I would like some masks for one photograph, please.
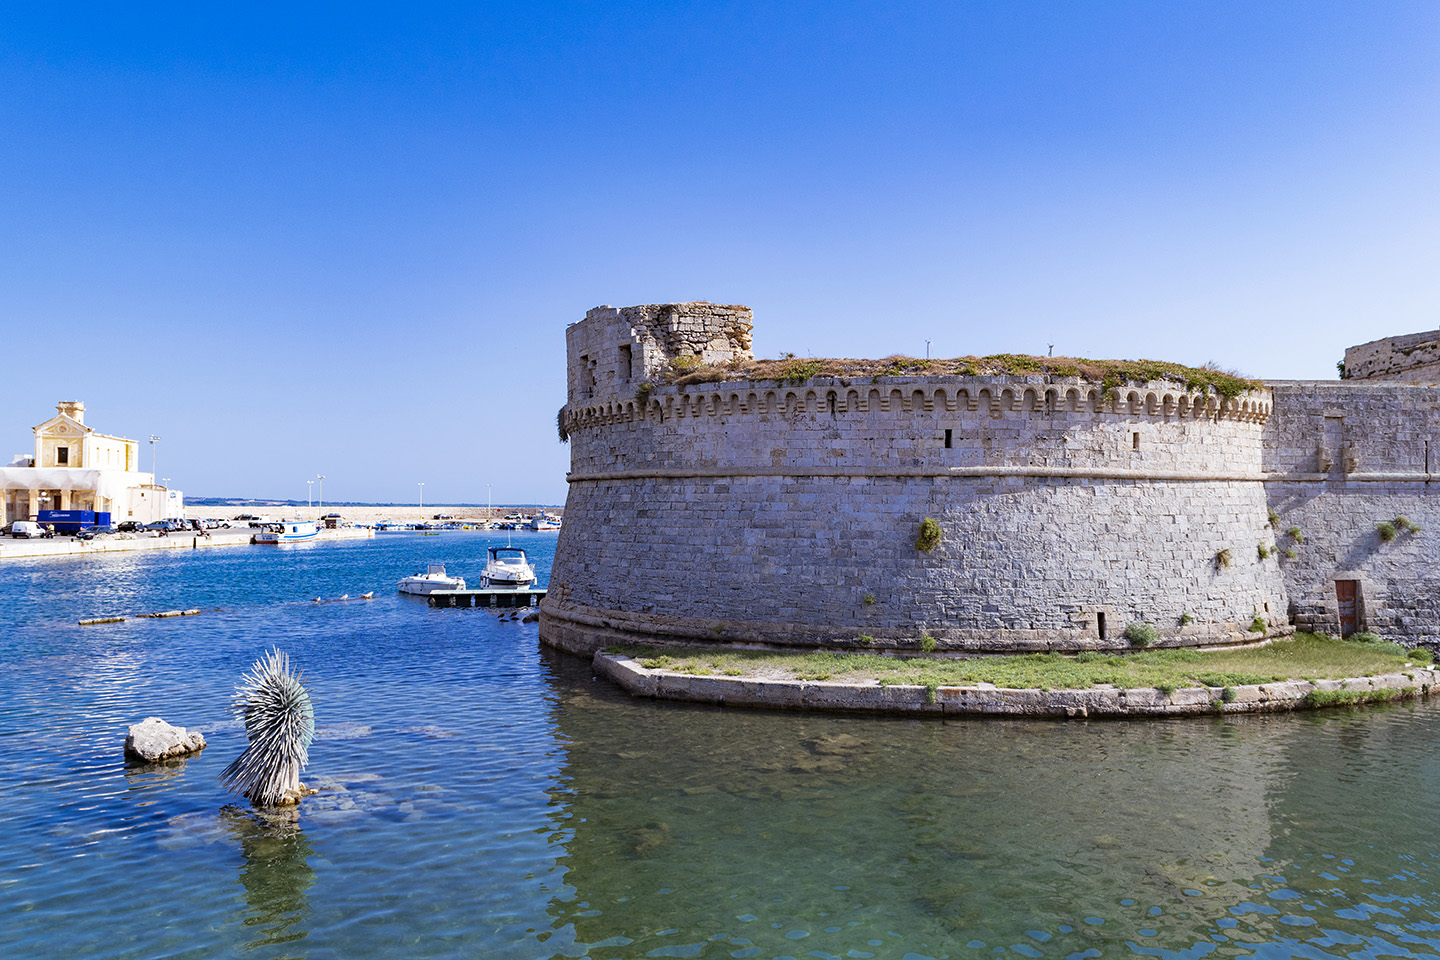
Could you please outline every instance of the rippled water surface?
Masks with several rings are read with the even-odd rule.
[[[7,956],[70,957],[975,957],[1217,956],[1406,957],[1437,955],[1436,824],[1440,712],[1432,702],[1296,716],[1136,722],[980,722],[768,714],[633,701],[593,678],[585,662],[540,651],[535,627],[485,610],[438,610],[394,593],[394,582],[436,559],[475,579],[494,535],[457,533],[323,544],[16,562],[0,567],[0,941]],[[305,781],[323,788],[292,817],[260,818],[223,792],[216,776],[244,745],[227,705],[237,678],[272,643],[289,652],[305,672],[317,706],[318,733]],[[121,750],[126,726],[152,714],[206,732],[203,754],[168,766],[126,766]],[[79,627],[79,617],[198,606],[198,617]],[[516,538],[548,576],[553,533]],[[314,603],[372,589],[375,600]]]

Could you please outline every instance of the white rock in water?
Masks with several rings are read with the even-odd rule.
[[[186,728],[173,726],[157,717],[150,717],[139,723],[130,726],[125,743],[126,756],[149,762],[156,762],[197,752],[207,746],[203,735],[198,732],[187,732]]]

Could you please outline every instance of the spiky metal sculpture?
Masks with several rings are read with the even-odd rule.
[[[298,672],[292,673],[288,655],[273,649],[255,663],[237,686],[233,706],[238,717],[243,720],[249,743],[243,753],[221,773],[221,782],[263,808],[297,802],[304,793],[298,775],[308,762],[308,748],[314,736],[314,714],[312,702]]]

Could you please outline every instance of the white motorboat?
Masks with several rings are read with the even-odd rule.
[[[523,549],[508,547],[488,547],[488,560],[482,574],[481,589],[526,589],[536,580],[534,566],[529,562]]]
[[[464,590],[467,582],[462,578],[447,575],[444,563],[432,563],[427,565],[427,573],[406,577],[398,582],[398,592],[420,595],[427,595],[438,590]]]
[[[528,524],[531,530],[538,531],[558,530],[561,526],[561,522],[559,518],[553,517],[543,512],[531,518]]]
[[[284,520],[256,533],[251,539],[257,544],[283,544],[307,542],[318,538],[318,526],[315,521],[292,520]]]

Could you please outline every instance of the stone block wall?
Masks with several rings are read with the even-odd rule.
[[[1361,629],[1440,649],[1440,506],[1430,468],[1440,449],[1432,450],[1432,438],[1440,438],[1440,387],[1386,383],[1320,382],[1271,382],[1276,407],[1264,431],[1270,506],[1280,515],[1276,533],[1293,621],[1300,628],[1340,633],[1336,580],[1351,580],[1357,583]],[[1417,534],[1401,530],[1393,541],[1383,541],[1376,527],[1401,515],[1422,528]],[[1296,527],[1304,542],[1287,535]],[[1293,560],[1282,555],[1287,548],[1296,552]]]
[[[1345,350],[1344,379],[1370,379],[1397,380],[1414,383],[1434,383],[1440,380],[1440,330],[1376,340]]]
[[[1174,482],[1013,477],[742,475],[724,477],[657,477],[586,481],[573,484],[542,618],[575,614],[636,640],[657,637],[786,645],[914,649],[927,633],[944,649],[975,651],[1121,649],[1130,646],[1121,634],[1130,622],[1153,622],[1172,645],[1242,641],[1254,616],[1283,625],[1286,599],[1278,563],[1258,558],[1257,543],[1271,542],[1261,483],[1254,481]],[[919,524],[927,515],[939,521],[945,538],[929,553],[915,547]],[[1228,568],[1215,562],[1221,549],[1232,554]]]

